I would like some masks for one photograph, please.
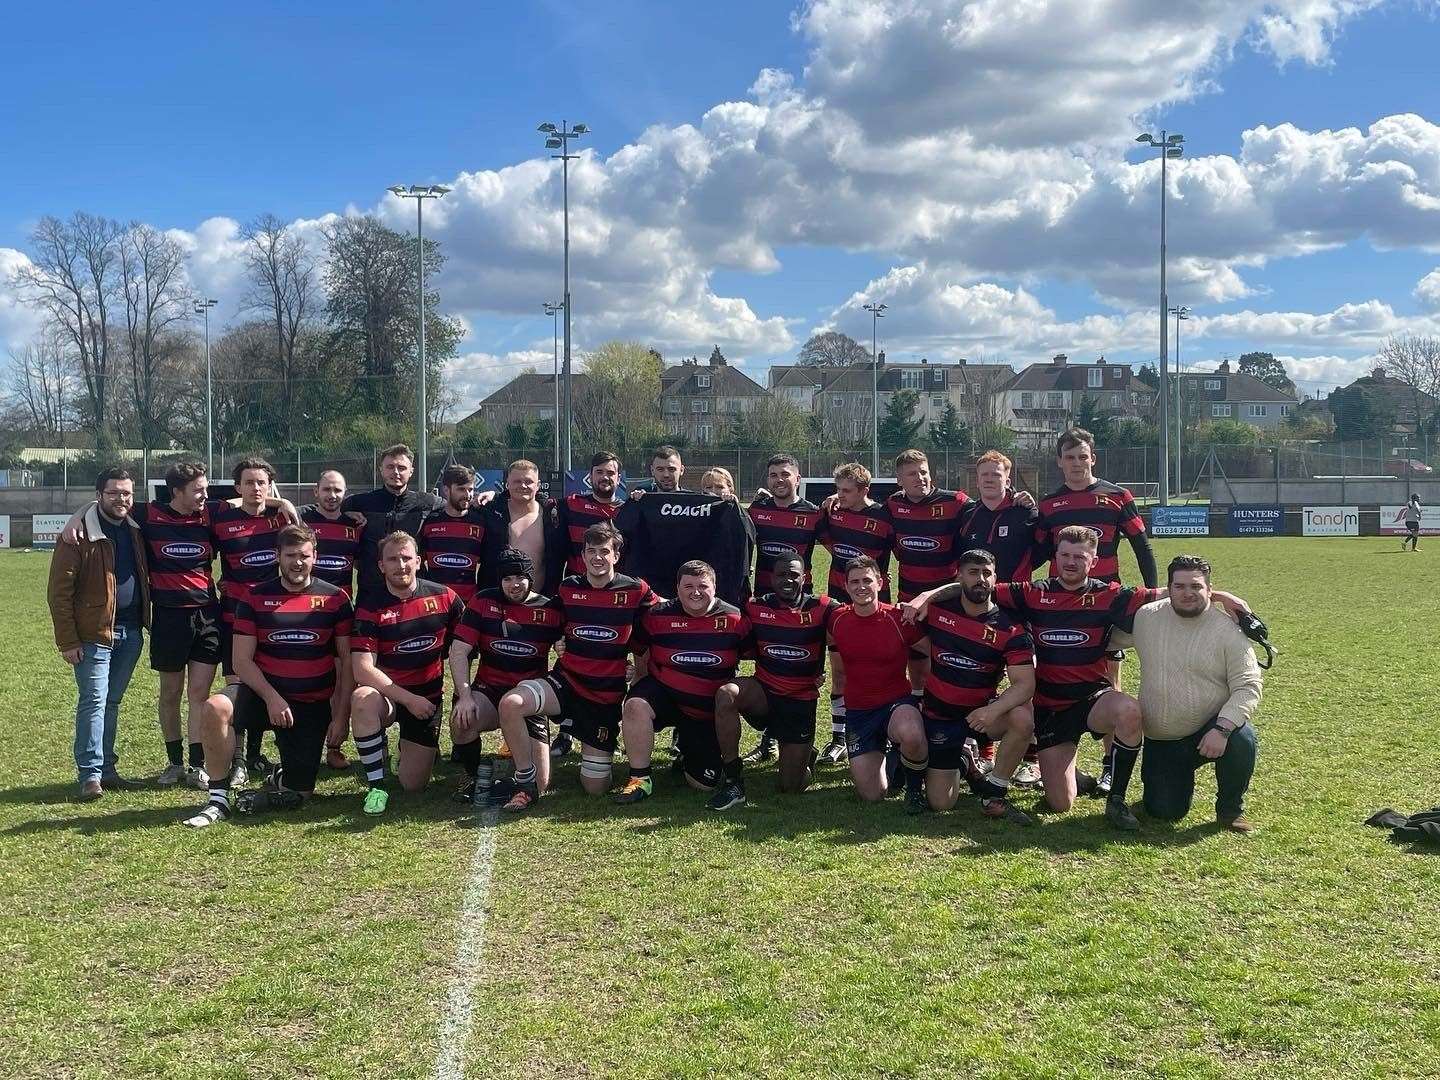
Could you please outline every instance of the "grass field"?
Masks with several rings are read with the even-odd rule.
[[[1249,838],[1217,832],[1208,812],[1214,778],[1202,777],[1195,814],[1175,828],[1148,821],[1135,837],[1108,831],[1095,801],[1027,830],[982,818],[972,802],[949,814],[907,818],[897,802],[862,807],[837,770],[802,798],[777,798],[770,767],[750,772],[750,806],[725,817],[706,812],[694,792],[662,773],[655,798],[630,811],[580,797],[573,763],[537,813],[497,827],[487,935],[473,968],[455,972],[456,925],[483,823],[448,801],[455,777],[442,771],[426,797],[397,800],[383,821],[362,820],[359,783],[351,777],[322,778],[321,796],[298,814],[192,833],[175,825],[196,794],[151,790],[81,806],[73,801],[73,681],[53,649],[43,597],[46,555],[0,553],[5,669],[16,683],[0,700],[0,907],[8,975],[0,989],[0,1077],[418,1077],[435,1075],[443,1007],[454,978],[474,981],[474,1022],[462,1054],[468,1076],[1340,1077],[1440,1077],[1440,859],[1395,846],[1360,821],[1378,807],[1417,808],[1440,802],[1435,551],[1401,555],[1396,539],[1354,540],[1158,541],[1161,565],[1183,547],[1210,555],[1218,584],[1251,600],[1284,649],[1260,713],[1261,761],[1248,811],[1261,828]],[[142,663],[122,714],[122,771],[151,776],[162,766],[153,677]]]

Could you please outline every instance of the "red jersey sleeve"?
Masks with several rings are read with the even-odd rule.
[[[253,609],[247,601],[242,600],[237,603],[232,624],[232,632],[237,635],[252,637],[256,637],[257,633],[255,625],[255,618]]]
[[[1132,493],[1127,489],[1122,488],[1117,524],[1120,531],[1129,538],[1145,533],[1145,526]]]
[[[1032,639],[1021,624],[1012,628],[1010,636],[1005,645],[1004,650],[1005,661],[1008,666],[1033,666],[1035,661]]]
[[[335,637],[344,637],[348,638],[352,635],[354,626],[354,610],[348,598],[342,600],[337,612],[337,620],[333,632]]]

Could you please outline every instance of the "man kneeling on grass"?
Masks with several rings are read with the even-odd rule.
[[[204,704],[202,732],[209,780],[209,802],[183,824],[196,828],[208,827],[231,814],[230,786],[236,732],[274,731],[281,764],[268,778],[264,789],[242,793],[233,809],[241,813],[298,807],[313,791],[330,718],[330,699],[336,684],[335,659],[348,659],[353,612],[345,591],[312,577],[316,535],[305,526],[288,525],[277,536],[279,577],[252,587],[238,602],[234,613],[232,659],[240,684],[231,713],[229,698],[217,694]]]

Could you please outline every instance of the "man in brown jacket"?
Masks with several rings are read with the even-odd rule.
[[[115,746],[119,706],[143,647],[143,629],[149,625],[149,590],[143,542],[132,514],[135,484],[129,471],[112,467],[96,477],[97,503],[86,510],[78,543],[58,543],[51,563],[47,594],[57,647],[63,659],[74,668],[78,691],[74,753],[82,800],[99,799],[106,787],[122,789],[137,786],[118,775]]]

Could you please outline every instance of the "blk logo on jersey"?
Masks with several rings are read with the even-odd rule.
[[[581,625],[573,628],[570,634],[578,639],[597,642],[613,642],[618,640],[619,634],[615,628],[595,625]]]
[[[1040,632],[1037,636],[1039,641],[1047,645],[1058,647],[1076,647],[1085,645],[1090,643],[1090,635],[1083,631],[1063,629],[1048,629]]]

